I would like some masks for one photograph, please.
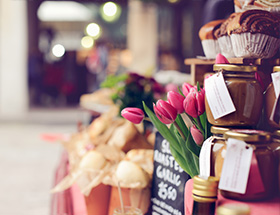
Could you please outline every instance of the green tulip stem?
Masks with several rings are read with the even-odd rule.
[[[173,123],[182,137],[184,140],[185,142],[186,138],[183,133],[180,127],[175,120]]]
[[[199,117],[195,118],[197,119],[198,128],[202,133],[204,137],[204,133],[203,128],[201,124],[200,119]]]

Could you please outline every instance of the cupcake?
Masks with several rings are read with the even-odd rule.
[[[226,58],[230,58],[235,57],[233,50],[231,41],[230,37],[227,32],[227,26],[230,21],[235,17],[237,13],[233,13],[221,24],[220,28],[219,28],[215,31],[215,35],[217,39],[221,52],[221,54],[225,56]]]
[[[279,15],[280,11],[280,1],[278,0],[255,0],[254,3],[255,6],[265,9],[271,11],[269,12],[278,13]]]
[[[279,37],[280,33],[280,22],[279,17],[267,11],[263,10],[248,10],[242,13],[238,13],[229,23],[227,27],[227,31],[230,36],[234,53],[236,57],[251,58],[270,58],[274,56],[280,46],[280,41]]]
[[[199,30],[199,35],[202,45],[205,56],[210,59],[215,59],[217,54],[220,53],[220,49],[218,44],[217,39],[214,33],[216,29],[218,29],[224,20],[216,20],[208,23],[201,27],[200,32]]]

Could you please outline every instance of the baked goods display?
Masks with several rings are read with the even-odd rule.
[[[201,40],[202,46],[205,54],[207,58],[215,58],[218,53],[220,53],[220,47],[218,44],[218,42],[215,33],[216,29],[218,29],[223,22],[225,20],[216,20],[208,23],[201,27],[200,31],[199,32],[199,36]]]
[[[220,50],[223,55],[229,58],[235,57],[248,58],[271,58],[275,56],[280,46],[280,17],[278,14],[270,12],[266,10],[256,9],[251,10],[245,10],[244,12],[234,13],[229,16],[224,22],[220,24],[220,27],[215,30],[214,34],[217,39]],[[203,46],[203,50],[207,58],[215,58],[216,56],[209,57],[207,47]],[[204,28],[207,24],[201,28],[201,32]],[[201,40],[202,46],[204,40]],[[202,35],[200,31],[198,35]],[[209,24],[214,22],[212,20]]]

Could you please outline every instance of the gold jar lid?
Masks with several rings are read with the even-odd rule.
[[[277,130],[272,133],[272,138],[280,139],[280,130]]]
[[[216,200],[217,199],[217,195],[218,189],[219,178],[211,176],[209,177],[204,178],[200,176],[194,176],[193,181],[193,189],[192,191],[193,195],[193,199],[197,201],[210,202],[212,202]]]
[[[274,66],[273,68],[273,72],[280,72],[280,66]]]
[[[232,130],[225,132],[224,137],[225,139],[232,138],[240,140],[247,142],[266,142],[270,141],[271,137],[270,133],[265,131],[249,129],[236,129]]]
[[[214,134],[222,134],[222,135],[226,132],[230,130],[229,128],[215,126],[211,126],[211,133]]]
[[[249,215],[250,213],[250,208],[249,206],[245,204],[241,204],[237,203],[236,204],[232,203],[230,203],[222,205],[217,208],[217,215]]]
[[[216,71],[222,70],[236,72],[255,72],[257,71],[257,67],[255,66],[248,66],[250,65],[246,66],[242,65],[243,66],[238,65],[226,64],[214,64],[213,66],[213,70]]]

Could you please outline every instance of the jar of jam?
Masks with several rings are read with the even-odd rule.
[[[277,170],[276,171],[276,177],[278,185],[278,195],[280,195],[280,130],[276,130],[272,135],[272,140],[271,147],[273,151],[276,161]]]
[[[270,83],[265,92],[265,108],[266,118],[270,126],[272,126],[274,128],[280,128],[280,124],[275,122],[274,121],[270,119],[274,105],[276,101],[276,96],[273,84],[274,83]],[[280,72],[280,66],[274,66],[273,69],[273,73]]]
[[[212,142],[213,142],[211,153],[211,168],[210,173],[211,171],[211,176],[216,176],[214,177],[220,178],[223,164],[226,150],[226,142],[223,135],[224,135],[225,132],[230,130],[229,128],[214,126],[212,126],[211,129],[211,133],[213,134],[213,138]]]
[[[242,66],[227,64],[215,64],[212,69],[216,72],[222,72],[225,82],[227,88],[236,110],[233,112],[217,119],[214,118],[206,98],[205,104],[206,106],[206,112],[208,120],[212,125],[219,126],[235,126],[240,127],[251,126],[255,126],[259,121],[261,115],[263,100],[263,92],[260,84],[255,78],[255,73],[257,70],[257,66]]]
[[[225,132],[224,136],[227,141],[229,137],[230,138],[241,140],[245,142],[248,147],[252,147],[253,153],[249,174],[246,190],[244,194],[228,191],[220,190],[222,195],[227,198],[235,199],[241,201],[254,201],[267,199],[273,197],[276,191],[275,189],[276,179],[276,164],[272,149],[271,150],[270,143],[271,137],[270,133],[264,131],[244,129],[239,129],[237,130],[232,130]],[[255,159],[256,161],[252,160]],[[258,172],[258,174],[255,173]]]

